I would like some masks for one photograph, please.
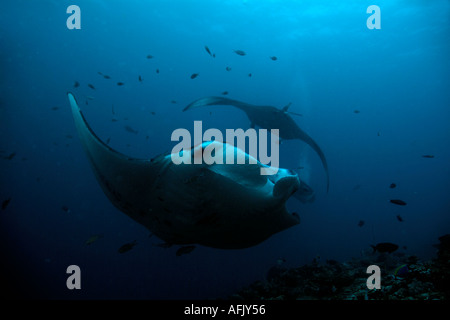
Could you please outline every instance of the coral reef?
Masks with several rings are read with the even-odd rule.
[[[415,256],[408,256],[402,252],[388,253],[367,253],[359,257],[343,263],[331,259],[321,263],[319,259],[314,259],[311,263],[295,268],[286,269],[278,264],[270,269],[265,280],[257,281],[228,297],[234,300],[371,300],[447,300],[450,296],[450,254],[449,237],[439,237],[440,243],[436,258],[428,261],[422,261]],[[380,267],[381,273],[381,284],[380,289],[367,289],[367,279],[371,274],[366,273],[368,265],[376,265]]]

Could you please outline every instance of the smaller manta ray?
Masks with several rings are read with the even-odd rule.
[[[172,157],[180,156],[179,152],[172,154],[162,154],[152,159],[138,159],[127,156],[111,148],[97,137],[86,121],[73,95],[67,93],[75,123],[82,145],[95,175],[105,194],[116,207],[166,243],[177,245],[189,245],[198,244],[214,248],[231,249],[245,248],[259,244],[270,236],[300,223],[299,214],[286,210],[286,201],[298,190],[305,190],[307,199],[312,189],[301,181],[295,172],[281,168],[273,175],[260,175],[262,169],[270,169],[243,151],[229,144],[211,141],[200,144],[189,150],[181,150],[182,155],[192,159],[196,153],[203,152],[203,159],[207,150],[225,159],[229,151],[236,156],[244,156],[245,164],[205,163],[192,165],[184,163],[175,164]],[[136,243],[126,244],[119,249],[121,253],[130,250]],[[178,253],[186,253],[193,247],[186,247]]]
[[[218,105],[226,105],[233,106],[245,112],[251,123],[252,129],[256,125],[265,129],[279,129],[279,135],[281,139],[297,139],[306,143],[317,153],[321,160],[327,176],[327,193],[329,189],[329,178],[328,167],[324,153],[313,139],[299,127],[289,114],[288,108],[290,107],[291,103],[287,104],[282,110],[272,106],[258,106],[239,101],[221,97],[216,97],[212,96],[198,99],[194,101],[184,108],[183,111],[186,111],[196,107]]]

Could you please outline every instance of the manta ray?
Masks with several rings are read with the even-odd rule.
[[[329,175],[327,162],[324,154],[316,142],[306,133],[299,127],[288,113],[289,104],[282,109],[271,106],[259,106],[250,104],[236,100],[226,98],[210,96],[212,97],[205,97],[194,101],[184,108],[183,111],[186,111],[196,107],[218,105],[226,105],[233,106],[245,112],[251,123],[252,129],[256,125],[265,129],[279,129],[279,137],[282,139],[297,139],[306,143],[317,153],[321,160],[326,173],[327,181],[327,193],[329,189]]]
[[[286,202],[293,193],[304,190],[306,198],[310,189],[293,171],[281,168],[274,175],[260,175],[260,168],[269,168],[255,159],[256,165],[248,161],[243,164],[204,164],[174,164],[171,153],[162,154],[152,159],[138,159],[127,156],[113,149],[98,138],[86,121],[73,94],[67,93],[76,128],[84,150],[94,173],[103,191],[114,206],[168,244],[198,244],[214,248],[229,249],[240,249],[256,245],[278,232],[299,224],[300,219],[297,213],[287,211]],[[244,153],[245,159],[249,160],[252,156],[237,148],[225,143],[209,141],[180,152],[187,152],[190,157],[210,146],[215,147],[215,152],[223,152],[224,158],[228,152]]]

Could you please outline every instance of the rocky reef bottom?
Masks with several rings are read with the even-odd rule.
[[[233,300],[446,300],[450,298],[450,235],[446,235],[439,238],[441,242],[435,259],[422,261],[415,256],[400,252],[388,253],[382,253],[374,252],[342,263],[334,260],[328,260],[323,262],[315,258],[311,263],[295,268],[285,268],[280,264],[270,268],[264,281],[257,281],[233,294],[227,298]],[[367,282],[372,273],[367,273],[367,268],[371,265],[377,265],[380,269],[380,289],[369,289]]]

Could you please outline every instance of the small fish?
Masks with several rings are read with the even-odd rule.
[[[159,69],[156,69],[156,73],[159,74],[160,73]]]
[[[137,243],[137,242],[135,239],[133,242],[129,243],[127,243],[121,246],[118,250],[119,253],[124,253],[132,249]]]
[[[114,109],[114,105],[112,105],[112,114],[114,115],[115,114]]]
[[[138,78],[140,83],[141,82],[143,81],[143,80],[140,74]]]
[[[270,59],[274,61],[278,59],[276,56],[271,56]]]
[[[405,206],[407,203],[402,200],[396,199],[392,199],[394,200],[390,200],[391,203],[399,205]]]
[[[59,109],[59,107],[52,107],[51,110],[55,111]]]
[[[71,139],[73,138],[73,136],[69,134],[68,135],[67,133],[66,138]]]
[[[123,86],[125,84],[122,82],[117,82],[118,87],[119,86]]]
[[[75,81],[73,86],[75,87],[73,88],[76,88],[80,86],[79,82],[77,81]]]
[[[127,129],[125,130],[131,133],[137,134],[138,132],[139,131],[135,130],[131,127],[127,125],[123,128]]]
[[[180,256],[184,254],[187,254],[191,252],[195,249],[195,246],[191,245],[192,246],[184,246],[179,248],[176,252],[176,256]]]
[[[96,99],[92,96],[86,96],[87,100],[93,100]]]
[[[377,136],[381,136],[381,132],[379,130],[377,133]]]
[[[66,206],[64,205],[60,208],[67,213],[70,213],[72,211]]]
[[[176,104],[178,102],[176,100],[172,100],[170,101],[172,104]]]
[[[89,245],[97,241],[98,239],[103,238],[103,235],[99,234],[98,235],[94,235],[90,237],[90,238],[86,240],[85,244],[88,245]]]
[[[102,76],[106,79],[110,79],[112,78],[108,75],[104,75]]]
[[[364,220],[360,220],[358,223],[358,227],[362,227],[365,223],[365,221]]]
[[[423,158],[434,158],[434,155],[422,155]]]
[[[355,110],[353,111],[355,114],[359,114],[361,112],[359,110]]]
[[[396,216],[396,217],[398,221],[403,222],[404,221],[402,217],[399,215]]]
[[[110,120],[112,121],[110,122],[117,122],[118,120],[114,118]]]
[[[241,56],[245,56],[246,54],[244,51],[240,50],[234,50],[235,53]]]
[[[1,205],[2,210],[5,210],[10,202],[12,198],[11,197],[7,199],[2,202],[2,207]]]
[[[395,251],[399,248],[399,246],[395,244],[387,242],[383,243],[379,243],[376,245],[375,246],[371,245],[372,249],[373,247],[373,252],[379,251],[378,252],[382,253],[386,252],[391,253]]]
[[[98,74],[102,76],[103,76],[102,72],[98,71]]]
[[[212,56],[212,54],[209,48],[207,48],[209,47],[205,45],[205,49],[210,56]]]
[[[15,157],[16,153],[14,152],[9,155],[4,157],[3,158],[7,160],[11,160]]]
[[[199,74],[200,73],[193,73],[190,77],[191,79],[195,79]]]
[[[227,65],[226,70],[227,71],[231,71],[231,67],[228,67]]]
[[[223,90],[222,95],[228,95],[228,91],[224,91]]]
[[[396,188],[396,184],[395,183],[391,183],[390,186],[391,189]]]
[[[146,59],[147,58],[148,59],[152,59],[154,57],[151,55],[147,55]]]
[[[250,73],[249,72],[248,77],[252,77],[252,73]]]
[[[108,138],[106,141],[106,144],[109,144],[110,143],[110,139],[112,138]]]
[[[88,87],[94,90],[95,90],[95,88],[92,84],[88,84]]]
[[[157,114],[153,111],[149,112],[153,115]]]

